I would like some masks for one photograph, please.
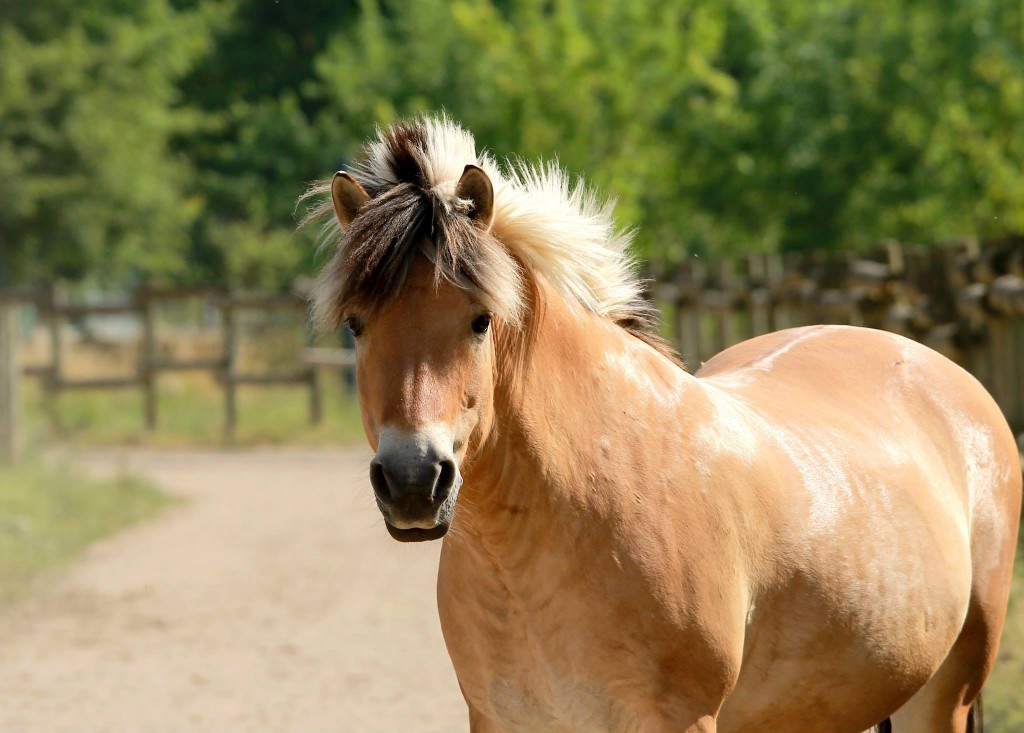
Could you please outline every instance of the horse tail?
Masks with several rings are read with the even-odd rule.
[[[891,721],[888,717],[874,727],[870,733],[892,733],[892,726]]]
[[[969,712],[966,733],[983,733],[984,729],[984,719],[982,697],[980,692],[973,702]]]

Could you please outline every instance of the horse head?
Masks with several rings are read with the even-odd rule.
[[[401,542],[440,539],[450,528],[462,478],[459,466],[487,439],[493,420],[494,345],[491,325],[496,316],[514,320],[519,306],[518,294],[505,283],[518,281],[518,264],[488,235],[493,213],[493,189],[486,171],[468,164],[455,186],[447,191],[425,188],[417,174],[373,197],[352,175],[340,171],[331,182],[331,203],[344,240],[331,272],[333,318],[346,322],[356,340],[358,393],[364,429],[375,454],[370,465],[370,482],[390,535]]]

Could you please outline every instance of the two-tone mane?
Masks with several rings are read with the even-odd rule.
[[[633,233],[617,228],[612,218],[613,202],[602,202],[581,183],[572,184],[564,170],[551,163],[532,167],[519,161],[501,166],[486,152],[478,152],[472,135],[448,119],[423,117],[380,130],[377,139],[367,144],[349,172],[371,197],[344,232],[332,214],[329,180],[313,183],[302,199],[321,200],[310,209],[302,224],[324,222],[326,242],[334,249],[313,297],[316,316],[320,324],[335,328],[352,302],[373,305],[386,301],[401,288],[410,264],[417,254],[424,254],[436,267],[436,275],[470,291],[507,324],[519,325],[527,315],[526,293],[533,291],[530,280],[540,274],[561,297],[617,324],[671,358],[677,358],[658,333],[659,313],[645,298],[629,249]],[[477,227],[468,215],[470,202],[455,196],[456,184],[468,163],[485,170],[494,188],[494,216],[490,228]]]

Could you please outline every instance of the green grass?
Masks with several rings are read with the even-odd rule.
[[[1024,541],[1018,545],[1013,583],[1006,622],[1001,641],[997,663],[984,689],[986,728],[987,733],[1018,733],[1024,729],[1024,651]]]
[[[238,393],[238,422],[234,438],[229,441],[224,432],[224,392],[210,376],[202,374],[163,375],[158,383],[158,425],[156,431],[147,431],[144,424],[142,395],[140,389],[64,392],[49,404],[36,382],[26,380],[24,399],[30,441],[40,445],[60,441],[80,446],[143,445],[166,447],[279,444],[342,445],[364,442],[364,438],[357,400],[352,392],[344,388],[339,377],[325,374],[324,384],[323,419],[317,426],[309,423],[309,391],[305,386],[241,387]]]
[[[27,467],[15,469],[0,467],[0,603],[11,600],[24,590],[42,571],[68,561],[89,544],[125,526],[153,515],[170,500],[147,481],[124,476],[106,480],[86,480],[70,465],[46,469],[31,462]]]

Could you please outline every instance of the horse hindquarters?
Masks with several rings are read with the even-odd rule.
[[[1015,445],[1007,430],[1002,440],[993,439],[989,447],[993,464],[1007,468],[993,481],[979,482],[972,486],[972,586],[967,617],[953,646],[940,667],[922,688],[892,716],[894,733],[983,733],[981,690],[995,662],[1000,637],[1006,616],[1021,504],[1022,476]],[[992,404],[993,424],[997,426],[1003,418]],[[969,450],[964,450],[967,462],[975,458]]]

